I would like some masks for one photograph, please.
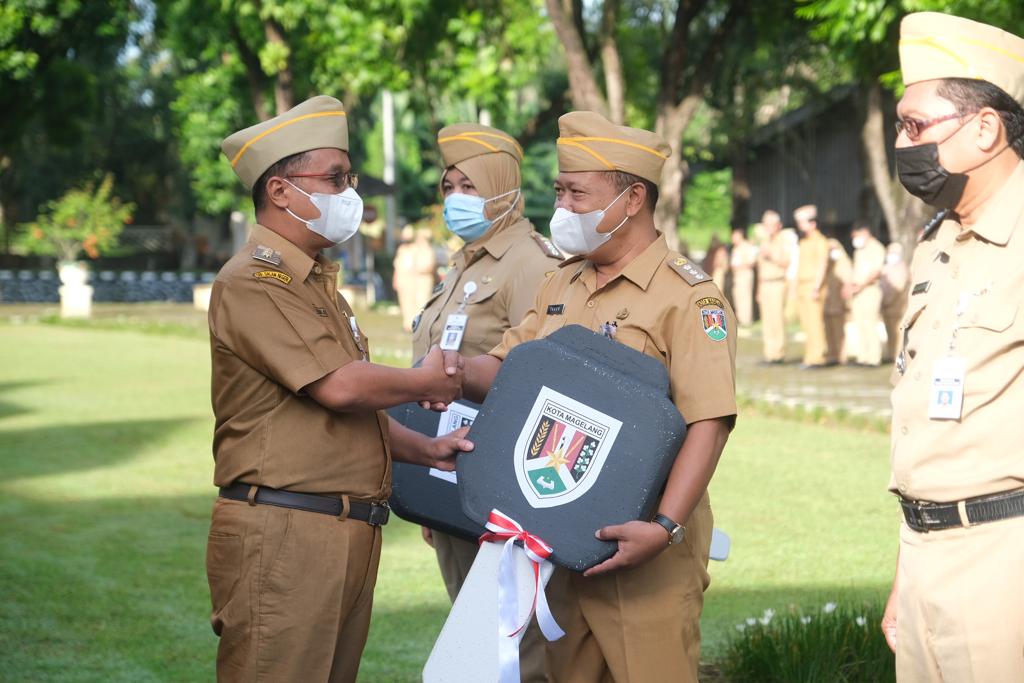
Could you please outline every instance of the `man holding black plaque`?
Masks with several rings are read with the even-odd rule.
[[[678,253],[670,251],[654,224],[658,178],[671,150],[658,134],[613,124],[594,112],[573,112],[560,118],[557,144],[560,174],[555,182],[556,210],[551,222],[552,239],[561,250],[575,255],[542,284],[534,305],[519,325],[506,332],[500,345],[486,355],[466,361],[464,392],[469,399],[482,401],[508,353],[520,343],[545,337],[566,325],[579,324],[662,361],[669,375],[673,401],[688,423],[688,434],[673,466],[653,520],[639,520],[595,530],[599,539],[619,544],[614,556],[581,574],[557,568],[549,584],[552,612],[567,636],[548,644],[547,668],[553,681],[697,681],[700,643],[699,619],[709,578],[706,572],[713,521],[706,489],[736,418],[734,313],[709,276]]]

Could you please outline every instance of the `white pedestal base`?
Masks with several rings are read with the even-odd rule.
[[[88,285],[80,284],[67,284],[59,287],[62,318],[88,318],[91,314],[91,307],[94,288]]]

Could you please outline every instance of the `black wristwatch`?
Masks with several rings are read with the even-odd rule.
[[[659,513],[654,515],[652,522],[661,526],[667,530],[670,537],[667,545],[674,545],[682,542],[685,534],[685,528],[668,517]]]

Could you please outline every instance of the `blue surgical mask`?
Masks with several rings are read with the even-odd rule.
[[[511,194],[516,194],[520,191],[516,189],[487,199],[477,196],[460,193],[451,193],[444,199],[444,216],[447,227],[455,234],[467,242],[475,241],[485,234],[494,223],[512,210],[518,200],[512,202],[508,210],[492,220],[487,218],[484,212],[485,204]]]

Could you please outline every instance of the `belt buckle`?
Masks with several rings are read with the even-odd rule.
[[[375,502],[370,503],[370,510],[368,516],[367,523],[372,526],[383,526],[388,522],[390,514],[390,508],[387,501]]]
[[[913,501],[903,500],[902,505],[906,522],[911,529],[920,532],[927,533],[929,530],[926,524],[924,516],[924,512],[921,504]]]

